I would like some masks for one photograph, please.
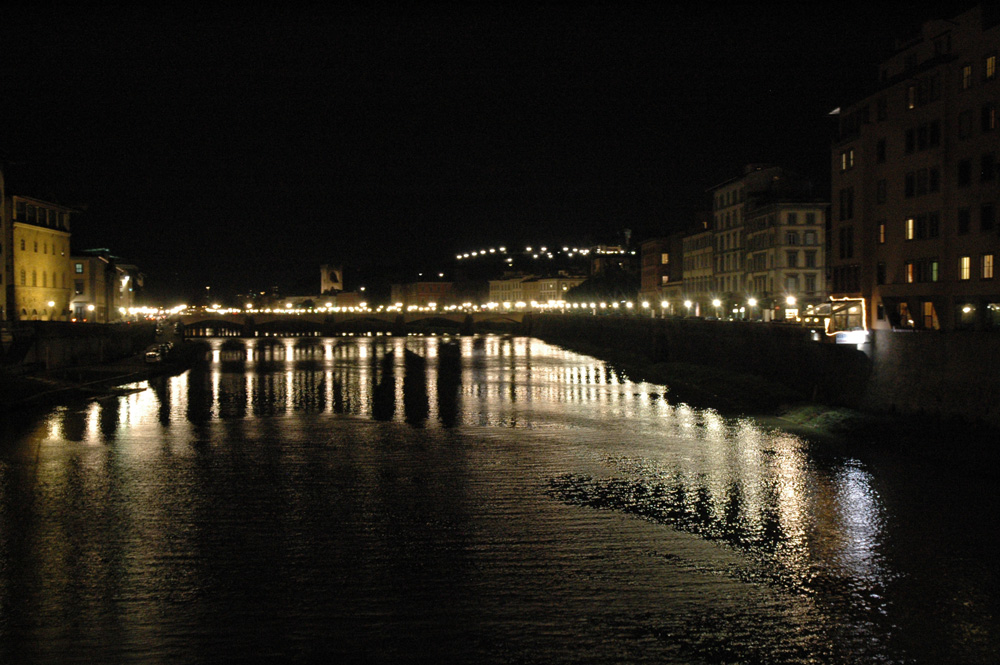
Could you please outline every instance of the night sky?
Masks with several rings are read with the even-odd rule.
[[[707,202],[705,189],[740,173],[746,162],[772,162],[798,170],[828,188],[832,109],[860,98],[875,81],[877,63],[891,52],[893,40],[930,18],[951,17],[959,10],[908,3],[757,3],[735,6],[641,4],[333,5],[324,9],[187,7],[5,10],[0,25],[0,153],[10,190],[84,208],[73,224],[73,250],[103,247],[143,268],[151,295],[179,299],[212,285],[217,294],[279,286],[317,290],[320,263],[412,270],[452,266],[455,253],[501,244],[614,242],[627,227],[635,239],[688,227]]]

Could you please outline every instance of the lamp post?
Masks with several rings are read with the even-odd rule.
[[[754,320],[754,310],[758,304],[756,298],[752,297],[748,299],[747,304],[749,309],[748,312],[748,316],[750,320]]]

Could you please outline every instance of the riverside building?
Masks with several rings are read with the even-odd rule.
[[[1000,72],[997,65],[1000,46],[1000,6],[986,2],[950,20],[929,21],[913,36],[896,42],[896,53],[881,64],[874,93],[839,110],[839,136],[832,149],[832,230],[830,258],[833,298],[847,301],[833,320],[837,328],[1000,329],[1000,288],[996,275],[996,261],[1000,254],[1000,223],[997,218],[1000,141]]]

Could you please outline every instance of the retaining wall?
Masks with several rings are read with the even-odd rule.
[[[108,362],[134,355],[141,352],[155,341],[155,324],[90,324],[29,321],[19,323],[14,332],[14,340],[4,357],[5,364],[26,367],[35,367],[47,370]]]

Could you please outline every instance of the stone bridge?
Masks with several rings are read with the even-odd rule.
[[[319,336],[367,332],[402,335],[412,332],[448,331],[465,334],[472,334],[479,331],[522,331],[525,325],[530,323],[530,314],[521,312],[421,312],[375,311],[243,312],[229,313],[208,310],[204,311],[187,311],[170,318],[183,324],[185,337],[241,336],[246,337],[269,336]]]

